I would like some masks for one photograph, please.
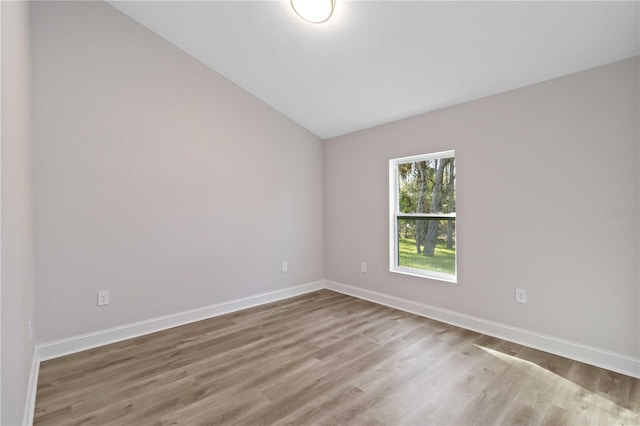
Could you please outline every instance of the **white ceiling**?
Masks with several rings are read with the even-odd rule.
[[[639,2],[559,2],[355,1],[337,0],[335,15],[326,24],[310,24],[294,15],[288,1],[110,1],[112,5],[323,139],[340,135],[631,57],[640,54]]]

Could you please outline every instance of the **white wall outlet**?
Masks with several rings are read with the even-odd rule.
[[[32,341],[33,339],[33,329],[32,322],[30,319],[27,324],[28,326],[28,330],[29,340]]]
[[[110,302],[109,290],[103,290],[102,291],[98,291],[98,298],[97,303],[98,301],[98,306],[105,306],[109,304]]]
[[[362,273],[366,273],[367,271],[367,262],[363,262],[365,261],[361,262],[361,271]]]
[[[282,264],[282,272],[288,272],[288,263],[285,261],[283,261]]]
[[[516,288],[515,291],[515,300],[517,303],[521,303],[526,304],[527,302],[527,297],[526,290],[524,289]]]

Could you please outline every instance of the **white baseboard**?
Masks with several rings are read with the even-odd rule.
[[[37,346],[36,346],[32,355],[30,373],[25,400],[25,404],[23,414],[23,419],[22,424],[26,426],[30,426],[33,424],[37,387],[40,363]]]
[[[38,345],[39,360],[43,361],[101,346],[190,323],[288,298],[319,290],[325,288],[324,281],[318,281],[297,286],[221,303],[178,313],[155,318],[95,332],[63,339]]]
[[[326,288],[338,292],[404,311],[502,339],[582,362],[634,377],[640,379],[640,359],[558,338],[460,313],[412,301],[381,293],[326,280]]]
[[[31,425],[33,421],[38,375],[40,362],[97,347],[182,325],[316,291],[324,288],[425,317],[548,352],[634,377],[640,378],[640,359],[515,327],[381,293],[330,281],[319,281],[213,305],[197,309],[169,315],[38,345],[33,357],[24,415],[24,425]]]
[[[30,383],[37,383],[37,370],[39,362],[155,332],[276,301],[319,290],[325,288],[387,306],[527,346],[627,375],[640,379],[640,359],[551,336],[416,302],[381,293],[330,281],[319,281],[213,305],[201,308],[156,318],[38,345],[37,352],[34,356],[36,366],[32,368]],[[35,403],[35,386],[31,396]]]

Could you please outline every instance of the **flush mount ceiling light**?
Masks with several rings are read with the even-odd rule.
[[[331,16],[334,10],[335,4],[335,0],[290,0],[291,5],[298,16],[311,23],[322,23],[327,21]]]

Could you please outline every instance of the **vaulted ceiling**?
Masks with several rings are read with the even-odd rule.
[[[334,16],[324,24],[310,24],[295,16],[288,1],[110,1],[112,5],[318,136],[325,139],[624,59],[640,54],[639,3],[602,1],[555,2],[351,1],[337,0]]]

